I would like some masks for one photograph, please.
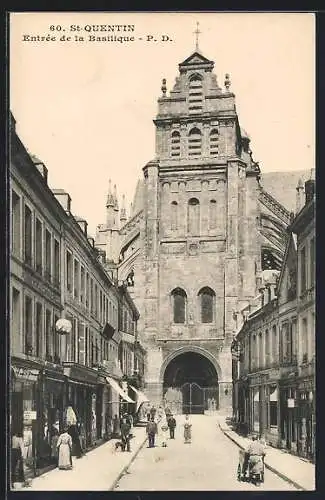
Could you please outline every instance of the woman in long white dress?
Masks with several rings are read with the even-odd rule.
[[[187,443],[191,443],[191,435],[192,437],[191,429],[192,425],[189,420],[189,416],[187,414],[185,417],[185,421],[183,425],[184,427],[184,443],[189,444]]]
[[[168,424],[166,419],[165,422],[164,420],[161,427],[162,435],[162,447],[167,447],[167,443],[168,429]]]
[[[72,469],[72,439],[70,435],[67,431],[67,428],[65,428],[62,434],[58,437],[57,447],[59,451],[58,456],[58,468],[64,470],[68,470]]]

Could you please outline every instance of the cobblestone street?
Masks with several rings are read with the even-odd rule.
[[[270,471],[265,469],[265,483],[259,487],[246,483],[237,482],[236,475],[238,460],[239,448],[225,436],[219,428],[214,417],[197,415],[192,415],[192,444],[184,444],[181,424],[184,417],[179,416],[177,420],[178,424],[176,431],[175,440],[168,440],[167,448],[161,448],[161,433],[158,437],[158,446],[152,450],[144,446],[126,474],[124,474],[116,486],[114,491],[133,490],[233,490],[249,490],[253,491],[260,490],[295,490],[295,488]]]

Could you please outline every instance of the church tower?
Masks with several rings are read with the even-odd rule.
[[[237,312],[255,297],[261,284],[261,271],[281,265],[285,244],[285,228],[289,222],[289,212],[259,184],[260,170],[252,155],[249,136],[240,126],[229,74],[224,76],[222,87],[214,71],[214,62],[205,57],[196,45],[195,52],[179,64],[179,73],[172,88],[168,93],[166,79],[162,80],[157,114],[154,120],[156,132],[155,157],[143,167],[143,179],[138,182],[129,218],[125,217],[123,201],[120,215],[119,250],[111,243],[115,229],[111,225],[111,219],[116,213],[116,203],[110,202],[107,208],[107,224],[100,226],[96,243],[106,244],[108,258],[114,261],[118,269],[118,278],[126,283],[139,311],[138,334],[147,351],[145,380],[148,397],[159,405],[164,399],[174,412],[201,413],[212,408],[229,410],[232,403],[232,371],[231,344],[236,331]]]
[[[252,158],[247,134],[240,128],[229,75],[225,76],[223,90],[219,85],[213,70],[214,62],[206,58],[197,50],[179,65],[179,74],[168,96],[166,79],[162,80],[162,94],[158,101],[158,113],[154,121],[156,128],[156,157],[144,167],[144,197],[143,270],[142,297],[137,300],[142,319],[140,335],[147,348],[147,390],[152,400],[160,401],[163,397],[170,402],[176,399],[184,411],[199,412],[209,403],[205,400],[206,390],[210,391],[219,408],[231,407],[231,360],[230,347],[234,332],[236,310],[256,295],[257,277],[261,262],[258,228],[258,190],[259,168]]]

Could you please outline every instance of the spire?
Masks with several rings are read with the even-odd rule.
[[[114,202],[111,189],[111,179],[109,179],[109,185],[107,199],[106,206],[107,208],[110,207],[114,206]]]
[[[201,34],[201,32],[199,30],[199,22],[196,23],[197,27],[195,32],[192,32],[195,34],[196,38],[196,44],[195,51],[198,52],[199,52],[199,34]]]
[[[122,200],[120,215],[120,221],[123,222],[127,220],[125,204],[125,196],[123,193]]]
[[[114,185],[114,190],[113,199],[114,205],[114,209],[118,211],[119,209],[117,195],[117,188],[115,183]]]

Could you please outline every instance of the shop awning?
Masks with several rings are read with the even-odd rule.
[[[106,379],[110,386],[126,401],[130,403],[135,403],[122,389],[115,380],[110,377],[106,377]]]
[[[278,391],[277,387],[274,387],[270,393],[269,401],[273,401],[277,402],[278,400]]]
[[[147,396],[141,391],[138,389],[137,389],[131,385],[130,384],[131,389],[135,392],[137,396],[137,400],[136,411],[138,410],[141,404],[145,402],[149,402],[149,400]]]

